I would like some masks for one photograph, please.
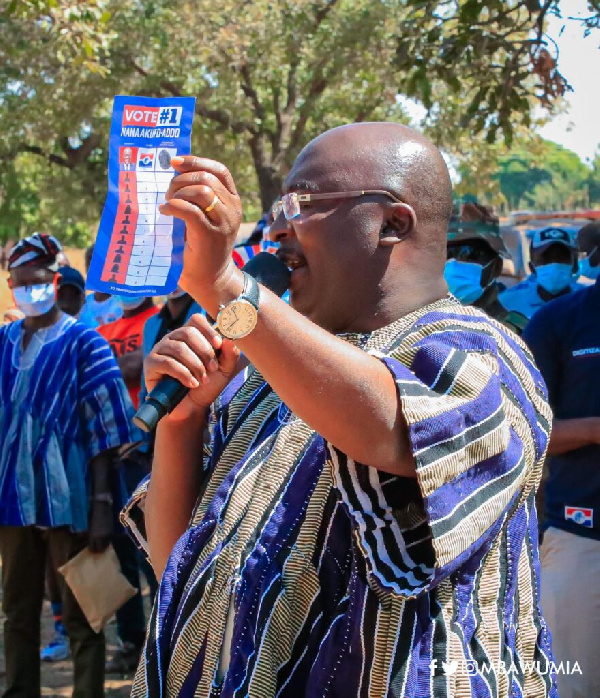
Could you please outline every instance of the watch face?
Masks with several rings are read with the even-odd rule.
[[[258,313],[256,309],[252,304],[245,300],[240,300],[232,302],[220,311],[217,319],[217,323],[220,331],[226,338],[235,339],[242,338],[251,332],[256,325]]]

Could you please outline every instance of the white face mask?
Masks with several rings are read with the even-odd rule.
[[[50,311],[55,304],[56,298],[56,291],[54,282],[44,284],[39,284],[28,286],[20,286],[13,289],[14,300],[18,308],[28,317],[34,317],[43,315]]]

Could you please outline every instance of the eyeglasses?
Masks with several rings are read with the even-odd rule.
[[[300,215],[301,210],[301,206],[314,201],[329,200],[340,200],[375,195],[383,195],[397,203],[404,203],[397,197],[391,193],[385,190],[373,189],[375,190],[360,190],[341,192],[314,194],[299,194],[295,192],[289,193],[284,195],[274,203],[271,209],[271,217],[274,222],[282,212],[288,221]]]

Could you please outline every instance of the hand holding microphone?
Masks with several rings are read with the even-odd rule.
[[[197,314],[191,317],[187,325],[172,332],[158,342],[145,360],[144,369],[148,397],[136,416],[136,423],[144,429],[151,430],[166,412],[171,412],[174,419],[184,419],[192,413],[204,411],[208,408],[233,377],[240,354],[233,341],[221,337],[204,316]],[[169,396],[164,409],[157,410],[152,401],[153,392],[162,390]]]
[[[189,416],[190,409],[206,409],[215,399],[235,374],[239,351],[232,340],[222,337],[203,315],[194,315],[186,326],[170,333],[157,344],[146,360],[144,366],[148,396],[134,417],[134,424],[146,431],[151,431],[165,414],[173,412],[187,395],[189,399],[176,412],[182,417]],[[290,273],[285,264],[275,256],[262,251],[254,257],[244,266],[244,271],[280,297],[289,287]]]

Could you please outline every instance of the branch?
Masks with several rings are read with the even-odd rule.
[[[306,98],[299,111],[299,115],[288,146],[285,150],[293,150],[299,145],[307,123],[315,103],[325,90],[329,84],[329,80],[322,75],[329,56],[322,58],[315,71],[315,74],[309,88]]]
[[[52,153],[47,153],[39,147],[26,144],[19,144],[16,149],[16,153],[23,152],[31,153],[42,157],[54,164],[64,167],[68,169],[72,169],[67,158],[62,157]]]
[[[241,88],[244,93],[251,101],[255,112],[258,118],[262,121],[264,120],[266,115],[264,108],[259,99],[256,91],[253,86],[249,68],[245,58],[244,58],[239,68],[239,72],[242,78]]]
[[[283,111],[276,110],[277,132],[272,140],[273,146],[273,158],[280,165],[285,157],[285,152],[294,141],[298,139],[305,126],[308,114],[305,119],[297,135],[298,124],[293,133],[292,126],[297,104],[297,87],[295,78],[300,61],[298,53],[294,53],[289,66],[287,84],[287,102]],[[338,0],[329,0],[325,6],[315,12],[315,22],[310,31],[310,36],[315,36],[319,28],[338,3]],[[322,62],[318,68],[322,73],[325,63]],[[302,109],[299,117],[302,119]],[[309,95],[313,88],[309,88]]]
[[[83,140],[80,146],[74,148],[70,146],[67,138],[61,139],[60,146],[64,153],[62,156],[44,151],[41,147],[24,143],[18,145],[14,153],[25,152],[37,155],[46,159],[51,163],[72,170],[78,166],[86,162],[94,149],[100,145],[101,141],[101,137],[95,133],[91,133],[87,138]]]
[[[255,133],[256,129],[250,124],[244,121],[235,121],[227,111],[220,109],[211,109],[202,104],[197,100],[196,102],[195,113],[211,120],[219,124],[224,131],[232,131],[235,133]],[[167,79],[163,79],[159,81],[160,88],[176,97],[182,96],[181,91],[174,83]],[[133,59],[129,58],[129,61],[134,70],[144,77],[151,77],[149,72],[136,63]]]

